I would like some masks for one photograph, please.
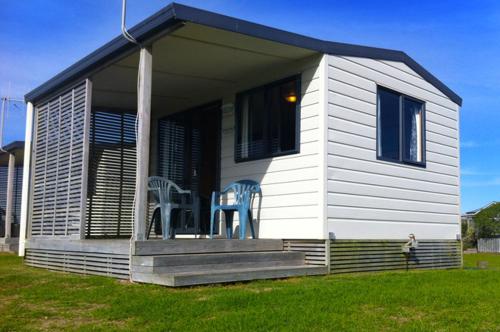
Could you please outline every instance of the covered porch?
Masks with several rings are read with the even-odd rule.
[[[278,172],[271,158],[245,162],[238,161],[236,136],[238,93],[271,83],[291,79],[301,83],[289,85],[299,90],[278,90],[284,94],[292,94],[291,103],[309,102],[307,94],[314,89],[321,55],[315,51],[192,23],[173,26],[167,33],[145,41],[125,54],[93,71],[85,80],[54,98],[35,105],[33,181],[31,216],[26,243],[26,262],[30,265],[65,271],[105,275],[173,286],[327,273],[327,240],[286,240],[290,234],[306,234],[305,238],[311,238],[310,229],[292,229],[300,220],[289,218],[291,228],[282,228],[287,214],[310,213],[302,218],[310,218],[314,203],[309,203],[309,210],[302,207],[280,208],[282,192],[289,189],[282,181],[275,185],[266,178],[267,171]],[[263,184],[262,208],[255,211],[256,240],[249,239],[249,231],[243,240],[228,239],[218,220],[215,240],[208,239],[211,194],[232,182],[240,179],[251,179]],[[176,240],[162,240],[161,230],[150,227],[154,204],[147,186],[149,176],[163,176],[197,195],[200,202],[198,226],[193,218],[175,218]],[[298,118],[282,118],[283,122],[293,121],[295,130],[311,130],[298,112]],[[306,135],[306,153],[316,142]],[[285,159],[279,165],[298,174]],[[294,139],[299,152],[302,142],[298,134]],[[318,111],[309,107],[305,112]]]
[[[239,147],[236,132],[239,123],[236,117],[237,95],[243,91],[295,76],[302,83],[300,91],[281,92],[295,94],[298,103],[311,82],[320,57],[313,51],[195,24],[187,24],[90,76],[91,100],[87,201],[85,231],[85,238],[131,237],[140,241],[155,237],[155,227],[148,233],[153,203],[147,192],[147,180],[149,176],[162,176],[197,195],[200,201],[199,224],[195,230],[194,218],[189,218],[182,225],[175,223],[177,238],[190,237],[206,238],[209,231],[210,200],[212,192],[219,191],[233,181],[249,178],[265,185],[266,173],[272,162],[271,158],[256,162],[240,162],[237,155]],[[268,198],[264,191],[264,215],[256,210],[256,219],[257,237],[280,238],[279,232],[264,224],[273,216],[266,218],[266,203],[275,204],[279,197]],[[300,114],[298,119],[282,119],[287,126],[300,128]],[[218,236],[225,237],[224,228],[216,227]]]
[[[0,154],[0,252],[17,252],[18,248],[20,231],[21,205],[21,199],[23,184],[24,141],[14,141],[2,147]]]

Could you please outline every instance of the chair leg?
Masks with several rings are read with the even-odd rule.
[[[170,204],[166,204],[165,206],[161,208],[162,226],[163,239],[166,240],[171,238],[171,208]]]
[[[226,235],[228,239],[232,239],[233,235],[233,225],[234,211],[229,210],[225,210],[224,212],[225,216],[226,228]]]
[[[176,229],[180,227],[179,226],[177,222],[176,224],[176,220],[179,220],[179,213],[182,213],[182,210],[177,209],[173,208],[170,208],[169,211],[170,211],[169,218],[169,228],[170,226],[169,235],[169,239],[175,239],[176,235]]]
[[[240,208],[238,211],[239,215],[240,234],[239,239],[242,240],[246,238],[246,227],[248,216],[248,209],[244,208]]]
[[[248,214],[248,218],[250,219],[248,219],[250,227],[252,238],[254,239],[256,238],[255,233],[253,222],[253,218],[252,213],[249,209]]]
[[[192,213],[193,215],[194,221],[194,225],[195,231],[194,229],[195,237],[196,239],[198,236],[198,232],[200,231],[199,226],[200,228],[200,212],[199,201],[200,200],[196,199],[194,204],[193,205]]]
[[[155,218],[156,210],[154,210],[152,215],[149,227],[148,228],[146,235],[146,239],[149,239],[150,234],[154,221],[155,223]]]
[[[217,212],[217,210],[211,210],[210,221],[210,239],[213,239],[214,228],[215,220],[215,216]]]
[[[166,213],[165,214],[166,207],[165,206],[161,206],[160,209],[161,220],[162,234],[162,238],[165,239],[163,240],[168,239],[168,233],[167,222]]]

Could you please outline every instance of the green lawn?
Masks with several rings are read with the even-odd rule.
[[[108,278],[91,277],[52,272],[23,266],[20,258],[10,255],[0,255],[0,331],[71,330],[129,330],[133,329],[190,331],[237,330],[260,331],[284,330],[289,331],[361,331],[500,331],[500,255],[465,255],[465,270],[396,272],[300,278],[177,289],[148,285],[132,284]],[[476,261],[488,261],[488,269],[476,269]]]

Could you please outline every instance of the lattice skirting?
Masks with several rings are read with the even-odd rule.
[[[327,246],[328,244],[326,240],[284,240],[284,251],[297,251],[305,253],[305,263],[308,265],[324,266],[328,265],[327,250]]]
[[[128,255],[121,254],[99,253],[77,252],[39,249],[27,249],[25,256],[25,263],[30,266],[43,268],[60,271],[85,274],[106,276],[124,279],[129,279],[129,259]]]
[[[438,269],[457,268],[461,267],[462,261],[461,245],[460,241],[452,240],[419,240],[417,248],[408,255],[402,252],[402,247],[407,241],[387,240],[332,240],[330,244],[330,273],[339,273],[388,270],[423,269]]]

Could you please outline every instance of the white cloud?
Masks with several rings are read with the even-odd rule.
[[[485,147],[500,146],[500,139],[497,139],[492,141],[478,142],[473,140],[469,140],[460,142],[460,146],[463,148],[472,148]]]
[[[461,147],[464,148],[472,148],[479,147],[479,144],[475,141],[462,141],[460,144]]]
[[[496,177],[491,179],[472,181],[462,181],[462,183],[461,183],[463,187],[483,187],[500,186],[500,177]]]
[[[472,168],[462,167],[460,172],[462,176],[467,176],[482,175],[482,173]]]
[[[474,167],[469,167],[465,166],[461,168],[460,172],[462,176],[487,176],[500,177],[500,172],[490,172],[479,170],[478,169]]]

